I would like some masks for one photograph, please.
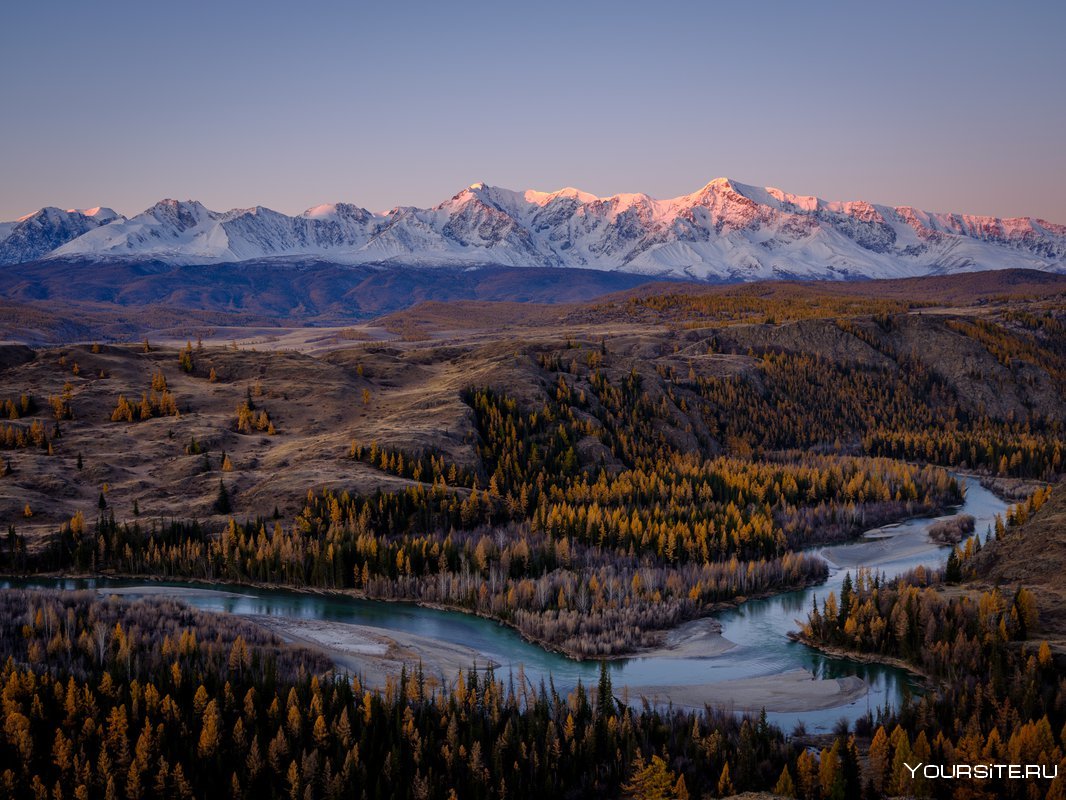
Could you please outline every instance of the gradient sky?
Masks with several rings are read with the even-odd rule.
[[[570,185],[601,195],[634,190],[665,198],[694,191],[716,175],[833,199],[858,199],[972,213],[1038,216],[1066,224],[1066,2],[866,3],[557,2],[308,3],[235,0],[181,3],[52,1],[8,3],[0,21],[0,219],[11,219],[46,205],[85,207],[103,204],[132,215],[164,197],[194,198],[217,210],[262,204],[290,214],[322,202],[350,201],[377,211],[401,204],[434,205],[475,180],[512,188],[554,189]]]

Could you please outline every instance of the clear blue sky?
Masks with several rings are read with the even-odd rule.
[[[291,213],[322,202],[351,201],[374,210],[439,202],[475,180],[513,188],[555,189],[569,184],[600,195],[634,190],[665,198],[692,191],[717,176],[835,199],[862,199],[938,210],[1041,216],[1066,224],[1066,2],[713,3],[709,2],[382,2],[176,2],[55,0],[6,4],[0,22],[0,219],[10,219],[45,205],[83,207],[104,204],[131,215],[164,197],[195,198],[216,209],[262,204]]]

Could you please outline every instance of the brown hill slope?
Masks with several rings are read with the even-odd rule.
[[[1060,483],[1053,488],[1051,498],[1024,524],[1010,531],[982,552],[978,568],[981,583],[1006,587],[1024,586],[1034,592],[1040,609],[1041,624],[1047,633],[1066,638],[1066,581],[1062,578],[1066,564],[1066,484]]]
[[[651,298],[683,295],[700,298],[757,298],[783,300],[818,298],[842,300],[866,298],[879,298],[883,300],[919,301],[941,305],[968,305],[1001,301],[1007,298],[1038,298],[1061,297],[1066,291],[1066,275],[1019,269],[998,271],[887,280],[838,282],[820,281],[763,281],[741,284],[716,284],[655,282],[614,293],[587,303],[586,307],[601,310],[623,306],[629,301],[641,301]]]
[[[192,373],[180,369],[177,349],[155,346],[146,354],[139,345],[71,346],[35,351],[19,346],[0,347],[0,399],[38,398],[35,412],[3,424],[24,427],[39,419],[53,440],[54,455],[41,448],[5,449],[0,456],[13,472],[0,480],[0,524],[16,524],[20,532],[49,531],[81,509],[91,517],[105,483],[108,505],[120,518],[129,516],[135,500],[146,517],[210,516],[220,477],[232,493],[236,513],[296,513],[308,489],[329,485],[364,491],[401,486],[404,481],[346,457],[352,440],[413,452],[440,452],[448,461],[478,469],[477,436],[471,409],[461,398],[465,388],[493,387],[533,409],[555,393],[561,374],[543,365],[557,363],[577,391],[593,392],[587,378],[576,375],[594,361],[612,386],[619,386],[633,373],[658,412],[663,439],[684,450],[713,455],[728,448],[730,409],[702,412],[709,404],[696,392],[698,380],[730,380],[752,388],[750,402],[771,391],[776,404],[783,387],[766,385],[766,351],[818,355],[845,375],[875,368],[878,382],[889,382],[901,368],[890,354],[910,353],[944,374],[945,388],[962,408],[980,402],[993,417],[1024,419],[1031,408],[1056,421],[1066,416],[1062,392],[1048,367],[1057,350],[1046,349],[1004,365],[983,346],[936,315],[902,315],[886,330],[871,318],[856,318],[846,331],[832,319],[684,330],[658,325],[515,325],[497,330],[473,330],[411,341],[343,341],[319,354],[271,350],[233,349],[227,338],[208,340],[203,351],[194,347]],[[181,413],[131,423],[111,420],[120,395],[137,405],[161,371]],[[257,413],[266,410],[277,431],[236,431],[237,409],[250,395]],[[833,383],[793,386],[801,404],[833,404]],[[820,443],[858,453],[861,430],[847,428]],[[615,463],[592,438],[578,443],[579,456],[589,464]],[[69,397],[73,418],[60,420],[57,438],[48,398]],[[223,453],[232,461],[232,470],[220,470]]]

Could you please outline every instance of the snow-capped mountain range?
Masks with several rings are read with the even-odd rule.
[[[46,207],[33,214],[24,217],[14,222],[0,223],[0,265],[34,260],[46,256],[59,246],[69,242],[98,227],[124,218],[110,208],[77,209],[63,210],[52,207]]]
[[[661,201],[642,194],[622,194],[601,198],[569,187],[555,192],[515,191],[475,183],[433,208],[401,207],[377,214],[350,204],[322,205],[293,217],[261,207],[215,212],[194,201],[165,200],[128,219],[107,208],[64,211],[48,207],[12,223],[0,223],[0,265],[47,259],[90,260],[148,260],[180,265],[211,264],[270,259],[305,260],[355,265],[575,267],[705,279],[820,278],[885,278],[1005,268],[1029,268],[1066,273],[1066,226],[1032,218],[1005,218],[931,212],[864,202],[832,202],[718,178],[692,194]]]

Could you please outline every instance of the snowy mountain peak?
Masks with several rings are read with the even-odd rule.
[[[177,213],[184,212],[190,212],[194,213],[207,212],[206,207],[198,201],[194,200],[189,200],[181,201],[174,199],[166,198],[153,205],[148,211],[155,209],[164,210],[170,210]]]
[[[68,209],[68,213],[79,213],[87,217],[93,218],[100,224],[105,224],[119,218],[119,214],[110,208],[98,206],[93,208],[85,209]]]
[[[180,201],[172,198],[165,198],[154,204],[151,208],[166,208],[177,209],[184,207],[205,208],[199,201],[191,200]]]
[[[706,184],[701,191],[736,191],[733,182],[729,177],[721,176],[713,179]]]
[[[165,199],[157,203],[133,220],[149,217],[163,224],[174,224],[181,230],[186,230],[218,215],[210,211],[198,201],[189,200],[185,201],[179,201],[172,199]]]
[[[234,262],[265,258],[310,259],[346,264],[567,266],[714,279],[891,277],[1014,267],[1066,271],[1066,226],[1041,220],[940,213],[854,201],[838,202],[719,177],[690,194],[662,200],[636,193],[599,197],[572,187],[549,191],[516,191],[476,181],[433,208],[399,207],[378,215],[348,203],[324,204],[293,217],[261,206],[216,213],[194,200],[163,200],[129,220],[104,207],[82,211],[47,208],[12,223],[0,224],[0,263],[15,263],[39,258],[150,259],[183,264]]]
[[[812,196],[791,194],[775,187],[766,187],[765,191],[772,198],[783,207],[792,207],[807,213],[811,213],[817,210],[823,202],[818,197]]]
[[[83,210],[72,209],[66,210],[54,207],[45,207],[31,214],[24,216],[13,222],[0,224],[0,264],[18,263],[35,260],[48,255],[56,249],[98,227],[122,218],[111,209],[101,207]]]
[[[526,202],[541,206],[560,200],[571,200],[581,204],[587,204],[601,201],[600,197],[580,190],[573,187],[566,187],[552,192],[542,192],[534,190],[526,190],[523,194]]]

